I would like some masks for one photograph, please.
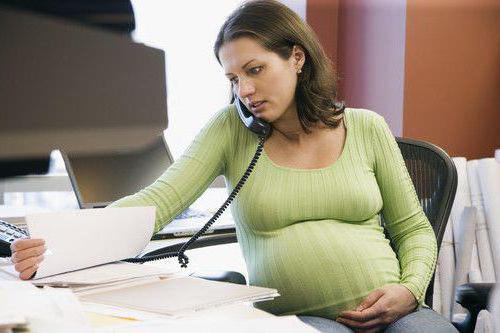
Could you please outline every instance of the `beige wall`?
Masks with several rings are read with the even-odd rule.
[[[405,19],[406,0],[377,1],[367,0],[337,0],[333,1],[319,0],[308,0],[307,13],[308,21],[316,31],[327,53],[333,60],[340,78],[339,85],[340,96],[346,103],[350,107],[371,109],[384,117],[395,135],[401,136],[403,131],[403,117],[401,112],[403,105],[405,34],[406,17]]]
[[[337,48],[338,60],[337,64],[339,73],[341,77],[341,92],[347,104],[352,107],[369,109],[383,116],[391,129],[394,135],[403,136],[403,117],[402,113],[404,93],[403,89],[404,84],[405,31],[406,19],[405,14],[406,0],[391,0],[390,2],[367,0],[351,0],[349,1],[340,1],[338,24],[338,38]]]

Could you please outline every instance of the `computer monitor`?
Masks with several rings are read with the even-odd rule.
[[[105,154],[100,153],[94,154],[74,155],[61,151],[69,177],[78,201],[80,208],[101,208],[123,197],[137,192],[152,183],[174,162],[163,135],[159,135],[154,141],[142,147],[131,150],[110,152]]]
[[[39,162],[46,162],[51,150],[62,149],[71,154],[101,154],[128,149],[134,150],[151,143],[160,132],[167,128],[165,60],[163,51],[133,42],[128,36],[107,31],[60,19],[0,6],[0,105],[0,165],[0,170],[5,176],[26,173],[22,167],[40,171]]]

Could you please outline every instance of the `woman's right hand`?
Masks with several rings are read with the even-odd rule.
[[[15,270],[19,273],[19,277],[24,280],[32,278],[37,270],[40,263],[43,259],[43,254],[46,250],[45,245],[45,241],[42,239],[18,239],[11,244],[11,260],[15,265]]]

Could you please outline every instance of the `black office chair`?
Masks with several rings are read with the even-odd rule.
[[[430,143],[404,138],[396,138],[399,147],[424,212],[433,228],[436,236],[438,248],[440,248],[446,226],[451,210],[455,196],[457,187],[457,172],[454,163],[444,150]],[[431,307],[432,305],[434,274],[425,295],[425,303]]]
[[[397,141],[424,211],[434,229],[439,250],[456,192],[457,182],[457,176],[456,169],[451,159],[443,150],[436,146],[425,142],[401,138],[396,138]],[[463,321],[454,321],[453,325],[462,333],[473,333],[479,312],[487,307],[494,284],[490,283],[469,283],[457,287],[454,300],[467,309],[469,313]],[[434,276],[427,290],[425,300],[426,304],[432,307],[433,286]]]

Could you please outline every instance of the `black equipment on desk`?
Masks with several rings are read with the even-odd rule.
[[[27,238],[28,236],[27,232],[16,226],[6,222],[0,219],[0,257],[11,257],[11,251],[10,247],[11,243],[18,239]]]

